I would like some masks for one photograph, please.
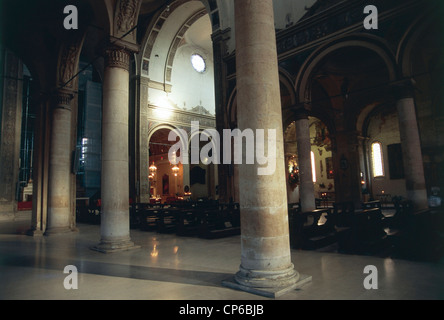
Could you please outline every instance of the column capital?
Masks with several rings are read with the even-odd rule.
[[[415,83],[413,79],[409,78],[407,79],[403,79],[395,82],[389,85],[389,88],[393,95],[393,97],[397,100],[408,98],[413,98],[414,96],[414,89]]]
[[[114,45],[110,45],[104,49],[105,67],[112,67],[121,68],[129,71],[130,53],[131,51],[126,48],[120,46]]]
[[[300,120],[307,120],[309,115],[309,111],[303,106],[299,106],[292,110],[293,114],[293,118],[295,121]]]
[[[64,109],[71,110],[71,102],[75,95],[74,96],[74,91],[65,89],[58,89],[53,95],[53,109]]]

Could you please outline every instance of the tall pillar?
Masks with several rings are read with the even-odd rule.
[[[411,85],[402,85],[398,87],[398,93],[396,105],[398,114],[401,143],[402,148],[404,169],[406,182],[407,198],[412,201],[415,208],[420,209],[428,208],[428,204],[426,186],[424,174],[421,145],[416,116],[415,103]]]
[[[136,247],[130,239],[129,214],[129,148],[128,144],[129,124],[128,120],[129,92],[129,66],[130,52],[118,46],[107,48],[105,52],[105,65],[103,89],[102,136],[102,168],[101,191],[101,239],[99,244],[91,249],[106,253],[131,249]]]
[[[300,200],[302,213],[316,209],[313,181],[311,159],[311,147],[308,116],[304,110],[297,115],[297,119],[295,121],[295,125],[297,146],[300,187]]]
[[[51,131],[50,136],[48,186],[47,228],[44,235],[49,235],[74,231],[71,227],[71,209],[70,205],[71,199],[71,179],[70,175],[71,169],[71,115],[71,101],[74,96],[72,91],[61,89],[56,93],[51,114]]]
[[[218,30],[211,35],[213,46],[214,69],[215,93],[215,105],[216,127],[221,137],[223,134],[223,129],[226,129],[226,118],[225,114],[227,102],[227,93],[226,68],[224,58],[227,52],[227,42],[230,37],[230,29],[223,30]],[[221,164],[217,166],[218,182],[218,196],[220,201],[224,202],[228,202],[230,197],[230,166],[225,164]],[[218,151],[221,158],[223,157],[223,147]]]
[[[223,285],[262,295],[275,297],[308,281],[311,277],[302,277],[294,268],[291,258],[287,206],[285,189],[283,135],[275,33],[272,0],[263,0],[245,1],[235,0],[236,46],[236,67],[238,122],[239,130],[252,129],[276,130],[276,139],[275,144],[276,158],[268,160],[276,162],[276,171],[270,175],[258,175],[259,164],[245,164],[245,156],[239,168],[239,190],[241,218],[241,265],[233,281],[226,281]],[[267,141],[263,150],[268,150]]]
[[[333,151],[335,195],[335,202],[353,202],[355,208],[359,208],[362,206],[361,201],[361,191],[362,189],[360,173],[359,150],[359,145],[358,132],[351,130],[339,130],[334,133],[335,146]],[[338,124],[336,128],[340,127]]]
[[[23,69],[23,64],[21,60],[8,50],[5,50],[0,53],[0,71],[2,74],[0,82],[1,86],[0,91],[0,126],[1,130],[0,137],[0,220],[4,220],[14,219],[17,210],[16,191],[19,174],[21,124],[22,116],[22,109]]]
[[[149,203],[150,199],[150,192],[149,169],[150,164],[149,159],[149,143],[148,139],[149,127],[148,93],[149,79],[139,76],[138,79],[138,94],[136,102],[136,114],[138,118],[138,127],[136,130],[136,150],[135,152],[138,158],[137,162],[138,162],[136,179],[139,181],[139,197],[138,201],[142,203]]]

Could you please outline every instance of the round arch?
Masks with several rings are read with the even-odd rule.
[[[296,93],[294,89],[294,83],[287,71],[279,67],[279,78],[281,94],[282,116],[283,124],[283,128],[286,128],[293,120],[293,115],[290,109],[297,104],[297,100]],[[282,95],[286,92],[287,94],[284,100]]]
[[[279,67],[279,80],[281,91],[281,99],[283,90],[285,90],[288,94],[288,98],[284,101],[281,100],[282,115],[283,121],[283,127],[287,126],[292,122],[292,117],[291,108],[297,104],[297,100],[296,93],[294,89],[294,83],[287,71]],[[232,130],[237,123],[237,86],[232,91],[229,97],[226,110],[227,115],[228,124]]]
[[[370,35],[348,35],[336,39],[317,49],[306,59],[296,78],[295,85],[295,91],[297,94],[300,104],[311,100],[309,86],[311,75],[318,64],[331,53],[341,48],[354,47],[362,47],[374,52],[382,59],[386,66],[388,71],[390,81],[394,81],[398,79],[399,73],[395,58],[392,52],[384,40],[376,36]]]
[[[152,52],[160,33],[165,29],[166,22],[175,12],[175,18],[169,22],[175,25],[171,29],[169,37],[171,38],[170,44],[166,45],[164,51],[160,54],[156,53],[156,57],[164,59],[162,64],[164,71],[163,78],[167,78],[169,73],[167,66],[174,60],[174,56],[178,46],[184,34],[192,24],[204,15],[208,14],[212,27],[213,32],[219,28],[219,11],[217,1],[213,0],[176,0],[163,6],[155,15],[148,26],[141,42],[141,50],[138,56],[137,68],[140,75],[149,70]],[[196,5],[189,5],[195,1]]]
[[[396,60],[401,72],[402,77],[406,78],[413,77],[412,64],[412,54],[415,48],[415,45],[420,38],[424,33],[430,27],[442,18],[433,13],[433,11],[429,10],[420,16],[412,23],[403,36],[398,46],[396,54]]]
[[[182,134],[182,130],[170,124],[159,124],[155,126],[148,131],[148,135],[147,139],[148,143],[148,149],[149,147],[149,143],[154,133],[162,129],[167,129],[173,131],[175,131],[182,141],[188,141],[189,137]]]
[[[168,198],[174,194],[182,193],[183,185],[189,184],[189,168],[187,164],[170,162],[169,153],[170,149],[164,151],[161,146],[154,145],[154,147],[158,147],[156,153],[155,149],[153,154],[148,153],[147,163],[151,164],[155,162],[157,168],[155,176],[159,176],[152,181],[148,177],[151,173],[147,164],[141,168],[141,175],[146,181],[150,185],[149,190],[150,197],[154,195],[160,196],[162,202],[168,201]],[[154,126],[148,131],[148,149],[151,149],[151,141],[157,132],[164,130],[170,131],[167,133],[175,132],[181,142],[186,142],[188,138],[187,132],[170,124],[162,123]],[[172,164],[176,165],[179,169],[172,174],[170,170]],[[162,133],[158,142],[162,144],[164,143],[166,136]],[[175,145],[177,141],[171,141],[171,146]],[[167,157],[161,157],[161,155],[168,153]],[[168,186],[165,193],[164,184]],[[167,177],[165,181],[164,180],[164,176]],[[155,192],[152,195],[151,192]],[[160,199],[157,196],[156,199]],[[182,147],[181,151],[184,150]]]

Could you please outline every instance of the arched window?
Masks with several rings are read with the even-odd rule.
[[[384,176],[383,153],[382,155],[382,144],[379,142],[373,142],[371,146],[372,156],[372,161],[373,177],[380,177]]]
[[[312,178],[313,182],[316,182],[316,173],[315,158],[314,153],[315,152],[311,151],[311,160],[312,174]]]

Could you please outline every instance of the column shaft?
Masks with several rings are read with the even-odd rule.
[[[265,130],[265,138],[270,128],[276,131],[276,140],[273,144],[276,151],[276,157],[268,160],[276,163],[275,173],[268,175],[258,175],[259,164],[246,164],[245,156],[239,168],[239,191],[241,215],[241,267],[235,278],[241,289],[252,288],[272,288],[293,286],[300,278],[291,261],[287,207],[285,188],[286,182],[285,177],[282,121],[274,23],[272,0],[236,1],[235,3],[236,45],[236,69],[238,116],[239,129]],[[264,151],[269,150],[266,137],[265,139]],[[256,142],[255,150],[259,147]]]
[[[105,50],[105,66],[103,90],[102,137],[102,168],[101,191],[102,208],[101,217],[101,242],[92,249],[104,252],[110,252],[135,248],[134,243],[130,241],[129,214],[129,159],[128,154],[129,150],[128,141],[129,128],[128,124],[129,86],[129,54],[126,50],[116,47]]]
[[[300,190],[300,200],[302,213],[316,209],[312,172],[311,159],[311,147],[308,116],[295,121],[298,158]]]
[[[58,92],[52,109],[49,158],[48,193],[48,226],[45,233],[47,235],[71,231],[70,220],[70,216],[71,182],[70,178],[71,166],[71,152],[70,148],[71,142],[71,108],[70,104],[73,96],[72,92]]]
[[[402,148],[407,192],[407,198],[413,202],[416,209],[424,209],[428,207],[427,193],[426,188],[420,139],[416,117],[414,97],[405,97],[397,101],[397,107]]]

